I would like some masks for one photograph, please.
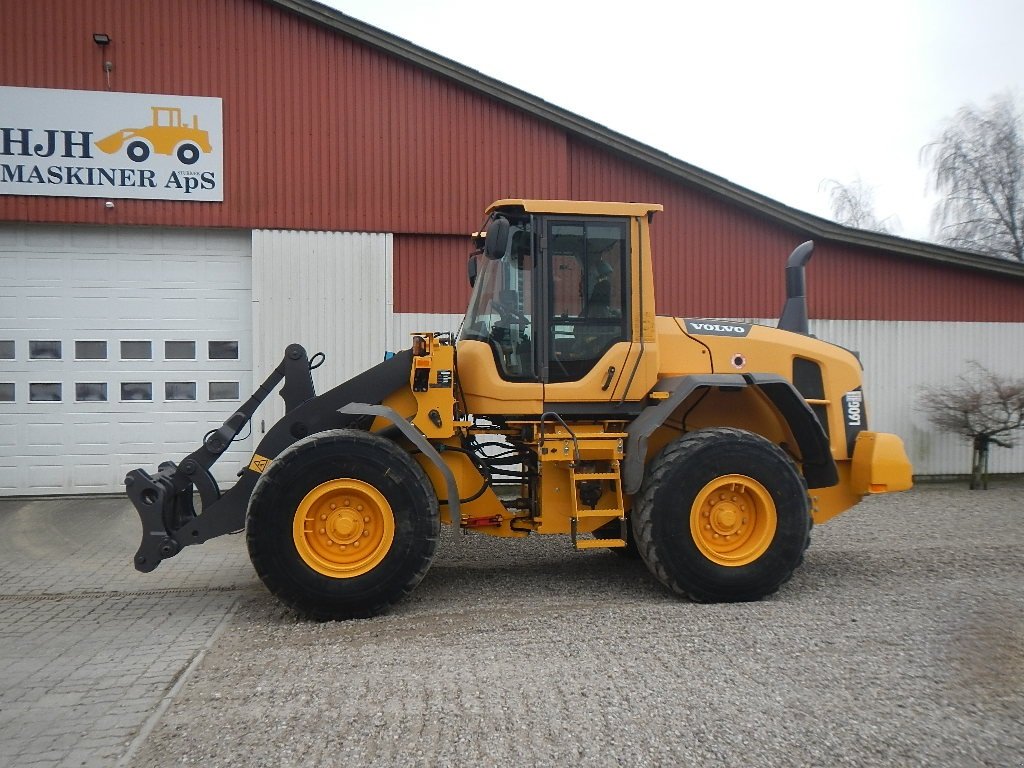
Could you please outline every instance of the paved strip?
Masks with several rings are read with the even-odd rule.
[[[804,567],[778,595],[756,604],[707,606],[678,601],[659,587],[641,565],[601,551],[574,553],[562,537],[509,541],[445,535],[437,561],[420,588],[389,615],[366,621],[320,624],[302,621],[263,591],[236,536],[193,547],[147,576],[130,569],[139,526],[122,500],[0,501],[0,766],[264,766],[665,765],[846,766],[1017,765],[1024,757],[1024,492],[1020,485],[981,493],[946,486],[875,499],[817,530]]]
[[[135,572],[130,563],[141,527],[124,499],[0,500],[0,766],[112,766],[126,753],[133,739],[247,590],[257,584],[237,536],[195,548],[191,562],[171,561],[149,576]]]

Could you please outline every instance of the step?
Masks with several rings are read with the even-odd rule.
[[[623,515],[623,509],[584,509],[575,511],[574,517],[578,519],[589,518],[606,518],[610,517],[621,518]]]
[[[619,473],[611,472],[605,473],[574,473],[573,476],[576,481],[593,480],[619,480],[620,476]]]
[[[575,543],[577,549],[581,550],[588,549],[627,547],[627,542],[622,539],[578,539]]]

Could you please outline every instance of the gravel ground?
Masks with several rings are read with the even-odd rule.
[[[131,760],[133,765],[270,766],[570,766],[823,766],[1021,766],[1024,762],[1024,489],[1020,482],[980,493],[952,486],[924,486],[905,494],[873,498],[815,531],[805,565],[778,594],[759,603],[721,606],[679,602],[656,583],[642,565],[604,551],[574,552],[562,536],[510,541],[446,535],[434,565],[417,591],[388,616],[357,622],[316,624],[298,618],[265,593],[246,592],[240,607]]]

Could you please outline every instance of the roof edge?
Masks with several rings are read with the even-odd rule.
[[[1024,264],[931,243],[852,228],[794,208],[678,159],[668,154],[526,92],[313,0],[262,0],[354,38],[366,44],[455,81],[475,91],[496,99],[635,160],[704,189],[720,197],[748,208],[779,223],[800,230],[808,235],[837,243],[883,250],[906,257],[1024,279]]]

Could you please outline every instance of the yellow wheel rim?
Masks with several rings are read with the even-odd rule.
[[[367,573],[379,564],[389,551],[394,540],[395,520],[390,505],[381,493],[371,485],[356,479],[338,479],[318,485],[305,496],[295,513],[293,524],[293,537],[297,552],[306,564],[319,573],[332,578],[350,578]]]
[[[698,494],[691,508],[690,527],[693,540],[702,554],[714,563],[725,566],[742,566],[757,560],[770,546],[777,528],[777,511],[770,493],[757,481],[744,475],[725,475],[710,481]]]

